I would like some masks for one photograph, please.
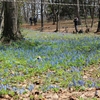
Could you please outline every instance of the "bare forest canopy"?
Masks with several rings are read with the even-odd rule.
[[[99,8],[99,4],[97,3],[95,4],[91,3],[86,2],[88,3],[86,3],[82,2],[84,3],[75,3],[71,2],[72,1],[70,0],[70,2],[67,3],[68,2],[64,2],[64,0],[55,0],[55,2],[53,2],[49,0],[50,1],[44,0],[36,0],[39,2],[37,2],[34,0],[1,0],[1,2],[5,1],[10,2],[19,2],[24,3],[22,2],[27,3],[39,4],[43,3],[41,4],[52,5],[62,5],[73,6],[77,6],[79,4],[79,6],[84,6],[82,5],[87,6],[91,6],[89,7],[98,6]],[[96,2],[95,0],[94,2]],[[68,0],[66,0],[66,1],[67,1]],[[84,0],[84,1],[85,1],[86,0]],[[92,0],[92,2],[93,2],[93,1]]]

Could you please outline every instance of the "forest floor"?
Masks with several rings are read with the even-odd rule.
[[[32,100],[100,100],[100,89],[98,88],[94,88],[94,87],[92,88],[88,88],[83,90],[79,90],[77,91],[71,88],[69,89],[62,89],[59,91],[55,93],[55,92],[50,91],[43,93],[44,92],[38,93],[36,92],[38,91],[34,92],[34,99]],[[64,33],[62,32],[67,33],[73,33],[73,31],[75,31],[73,23],[73,21],[69,21],[67,24],[67,21],[61,21],[59,25],[59,32]],[[97,67],[93,66],[94,67],[89,67],[87,71],[85,71],[85,73],[83,77],[83,78],[87,80],[88,78],[93,76],[93,73],[96,73],[99,67],[99,64]],[[44,24],[43,31],[46,32],[54,32],[56,29],[56,25],[53,25],[52,22],[45,22]],[[32,26],[29,24],[23,24],[22,27],[35,30],[36,31],[40,31],[41,29],[41,24],[39,23],[36,24],[38,25],[32,25]],[[96,21],[93,27],[94,28],[90,28],[90,32],[93,33],[96,31],[97,27],[97,24]],[[79,26],[78,27],[79,31],[81,28],[84,32],[86,29],[85,25],[81,25]],[[42,99],[39,99],[41,93],[42,97]],[[26,99],[24,100],[31,100],[28,98]]]
[[[34,91],[33,91],[30,93],[24,94],[26,95],[20,95],[20,97],[21,98],[15,99],[9,95],[7,95],[0,97],[0,100],[100,100],[100,88],[93,87],[91,88],[87,88],[83,87],[82,89],[78,90],[77,90],[73,88],[69,88],[63,89],[62,87],[59,91],[53,92],[55,91],[49,91],[45,92],[41,91],[38,90],[39,86],[42,84],[40,80],[36,81],[36,85]],[[86,80],[88,80],[90,78],[98,80],[100,80],[100,76],[98,76],[100,72],[100,65],[91,65],[91,67],[87,67],[84,71],[83,79]],[[59,27],[59,32],[64,33],[73,33],[73,31],[75,31],[73,23],[72,19],[70,22],[69,20],[67,24],[67,21],[61,21],[59,25],[60,29]],[[44,24],[43,31],[46,32],[54,32],[56,29],[56,25],[52,25],[52,22],[45,22]],[[23,24],[22,27],[25,28],[31,29],[35,31],[40,31],[41,29],[41,24],[39,23],[36,24],[38,25],[32,25],[32,27],[29,23],[27,24]],[[97,27],[97,23],[95,23],[92,29],[90,27],[90,32],[93,33],[96,31]],[[84,32],[86,28],[85,25],[80,25],[82,26],[78,26],[78,30],[83,29]],[[34,96],[31,99],[30,95]],[[67,30],[65,29],[66,27],[67,29]]]
[[[58,32],[65,33],[71,33],[75,32],[75,30],[73,20],[62,20],[64,21],[59,21],[59,27],[58,25],[59,29],[58,27]],[[56,29],[56,22],[54,26],[53,23],[54,22],[44,22],[43,28],[43,32],[54,32]],[[33,25],[35,24],[31,25],[29,23],[27,24],[23,24],[22,27],[32,29],[36,31],[41,31],[41,23],[38,22],[37,25]],[[88,22],[87,20],[89,31],[93,33],[96,31],[97,27],[97,20],[95,20],[92,28],[90,27],[91,25],[91,20],[89,20]],[[84,33],[86,29],[84,22],[83,20],[81,25],[78,25],[78,30],[81,30],[82,29]]]
[[[92,88],[88,88],[83,90],[79,90],[77,91],[73,89],[62,89],[56,93],[55,93],[51,91],[45,92],[46,93],[41,93],[41,94],[43,98],[43,99],[40,100],[100,100],[100,89],[94,88],[94,87]],[[64,33],[62,32],[66,33],[73,33],[74,30],[75,32],[74,26],[72,22],[72,20],[70,23],[66,24],[68,22],[61,22],[60,24],[60,28],[59,32]],[[93,76],[93,73],[96,73],[99,67],[99,64],[97,67],[93,66],[94,67],[89,67],[87,71],[85,73],[83,77],[87,80],[88,78]],[[52,25],[52,22],[48,22],[50,23],[44,23],[44,28],[43,28],[44,30],[42,31],[47,32],[54,32],[56,28],[56,25]],[[35,31],[39,31],[41,30],[41,26],[39,22],[38,24],[34,26],[35,25],[30,26],[29,24],[23,24],[22,27],[35,30]],[[97,27],[97,22],[91,30],[90,28],[90,32],[94,33],[95,32]],[[86,28],[85,26],[78,26],[79,31],[81,29],[83,29],[84,32]],[[35,94],[36,99],[34,100],[39,100],[38,97],[40,95]],[[67,29],[67,32],[66,32],[65,27],[69,27]]]

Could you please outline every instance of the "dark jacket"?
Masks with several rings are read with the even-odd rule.
[[[29,20],[32,21],[32,17],[30,17]]]
[[[74,24],[75,26],[78,25],[78,18],[75,18],[74,20]]]

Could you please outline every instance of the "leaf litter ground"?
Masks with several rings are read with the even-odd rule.
[[[31,43],[32,42],[26,42],[23,44],[19,42],[20,45],[19,45],[15,43],[15,47],[17,47],[15,51],[17,52],[14,56],[13,58],[15,62],[13,62],[14,63],[16,67],[11,70],[12,68],[12,63],[9,59],[6,58],[6,54],[5,58],[1,58],[1,65],[5,66],[6,67],[7,65],[11,68],[9,71],[11,75],[12,75],[10,80],[13,87],[16,86],[16,83],[18,87],[25,87],[25,89],[26,93],[22,94],[23,89],[19,89],[19,93],[11,93],[3,95],[3,94],[0,96],[2,100],[8,100],[6,99],[13,100],[41,100],[89,100],[87,99],[94,100],[98,100],[100,99],[99,78],[100,72],[99,63],[99,43],[96,41],[100,41],[99,36],[94,35],[87,38],[87,34],[85,37],[85,41],[80,45],[80,41],[83,41],[78,38],[83,37],[79,35],[73,35],[69,38],[68,38],[69,34],[65,34],[59,33],[56,34],[54,33],[48,36],[47,33],[43,33],[39,36],[40,33],[36,32],[35,35],[33,30],[23,30],[27,34],[23,34],[27,37],[32,37],[32,35],[36,38],[35,42]],[[18,77],[17,78],[13,80],[12,76],[15,75],[17,76],[17,74],[21,76],[24,74],[28,73],[27,70],[23,70],[24,65],[29,67],[28,71],[30,73],[25,79]],[[71,53],[68,53],[64,51],[67,50],[62,47],[65,46],[64,42],[68,43],[72,45],[76,40],[76,44],[74,45],[75,47],[69,45],[69,46],[66,47],[71,51],[75,53],[74,56],[70,58]],[[29,48],[30,49],[35,46],[38,46],[33,51],[35,50],[36,56],[34,53],[32,59],[32,63],[30,58],[32,54],[31,52],[27,51],[27,55],[25,51],[25,50]],[[84,60],[84,56],[83,59],[81,54],[80,54],[80,50],[81,52],[83,51],[88,54],[87,60]],[[63,61],[63,57],[65,57],[63,53],[64,52],[68,54],[69,54],[66,59],[67,63],[65,61],[63,62],[58,63],[59,61]],[[6,50],[6,48],[4,47],[0,50],[5,54],[5,50],[6,51],[10,53],[12,49],[12,48]],[[41,65],[45,61],[49,63],[42,65],[46,67],[41,69]],[[90,42],[84,45],[84,42],[88,40],[90,39]],[[20,60],[15,58],[19,57],[20,59],[26,55],[24,59]],[[75,56],[76,54],[81,55],[81,56],[77,56],[81,59],[76,58]],[[5,88],[5,83],[3,84],[2,77],[1,81],[3,85],[1,85]],[[46,49],[47,51],[51,50],[48,52],[44,51],[45,56],[44,54],[43,56],[43,50]],[[23,51],[21,53],[21,57],[18,55],[19,51]],[[42,45],[40,40],[39,42],[40,36],[43,40],[42,41]],[[93,36],[96,38],[92,40],[89,38],[93,37]],[[93,40],[95,43],[95,48],[92,43]],[[24,45],[26,44],[31,45],[31,46],[27,48],[27,45]],[[69,41],[62,41],[67,38],[68,40]],[[51,63],[47,61],[49,61],[52,57]],[[58,49],[57,43],[59,43],[59,44],[59,48]],[[39,56],[38,52],[42,52]],[[21,50],[21,46],[25,49],[23,50],[22,48]],[[57,53],[56,50],[61,51]],[[95,60],[91,58],[92,57],[96,58],[95,59]],[[82,68],[79,66],[83,64]],[[62,46],[62,44],[60,45],[60,42],[64,45]],[[74,47],[76,50],[74,51],[73,51]],[[77,49],[79,52],[75,52]],[[30,61],[26,59],[28,59],[29,56]],[[28,61],[28,65],[26,62],[24,61]],[[5,77],[10,74],[8,74],[3,77]],[[52,38],[53,41],[49,40]],[[6,68],[5,73],[7,71],[8,71]],[[47,41],[44,41],[44,37],[45,39]],[[52,56],[54,55],[59,55],[57,56]],[[39,69],[43,70],[41,71],[37,69]],[[95,53],[98,53],[98,54],[95,55]],[[61,41],[59,42],[59,38]],[[53,46],[52,48],[52,44],[54,44]],[[50,55],[51,57],[50,59],[49,57]],[[5,61],[4,65],[3,61]],[[74,66],[76,63],[76,67]],[[53,52],[50,51],[54,50]],[[98,50],[95,52],[93,51]],[[67,59],[70,59],[70,61],[68,60]],[[74,37],[76,38],[72,38],[72,37]],[[20,81],[21,80],[23,80],[24,81]],[[60,55],[57,54],[59,53]],[[71,63],[69,62],[72,61]],[[10,63],[11,65],[8,64]],[[97,64],[95,65],[92,64]],[[34,71],[32,70],[35,69]],[[3,71],[2,69],[1,72]],[[17,71],[18,73],[15,72]],[[19,81],[19,82],[15,81]]]

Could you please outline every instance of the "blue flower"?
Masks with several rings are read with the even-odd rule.
[[[28,90],[31,91],[34,89],[34,85],[32,84],[28,86]]]
[[[85,84],[86,83],[82,80],[79,80],[78,83],[80,86],[84,86]]]
[[[77,86],[77,83],[75,79],[73,79],[72,82],[73,82],[73,86]]]
[[[23,94],[25,91],[25,89],[23,88],[20,89],[19,88],[17,92],[20,94]]]

